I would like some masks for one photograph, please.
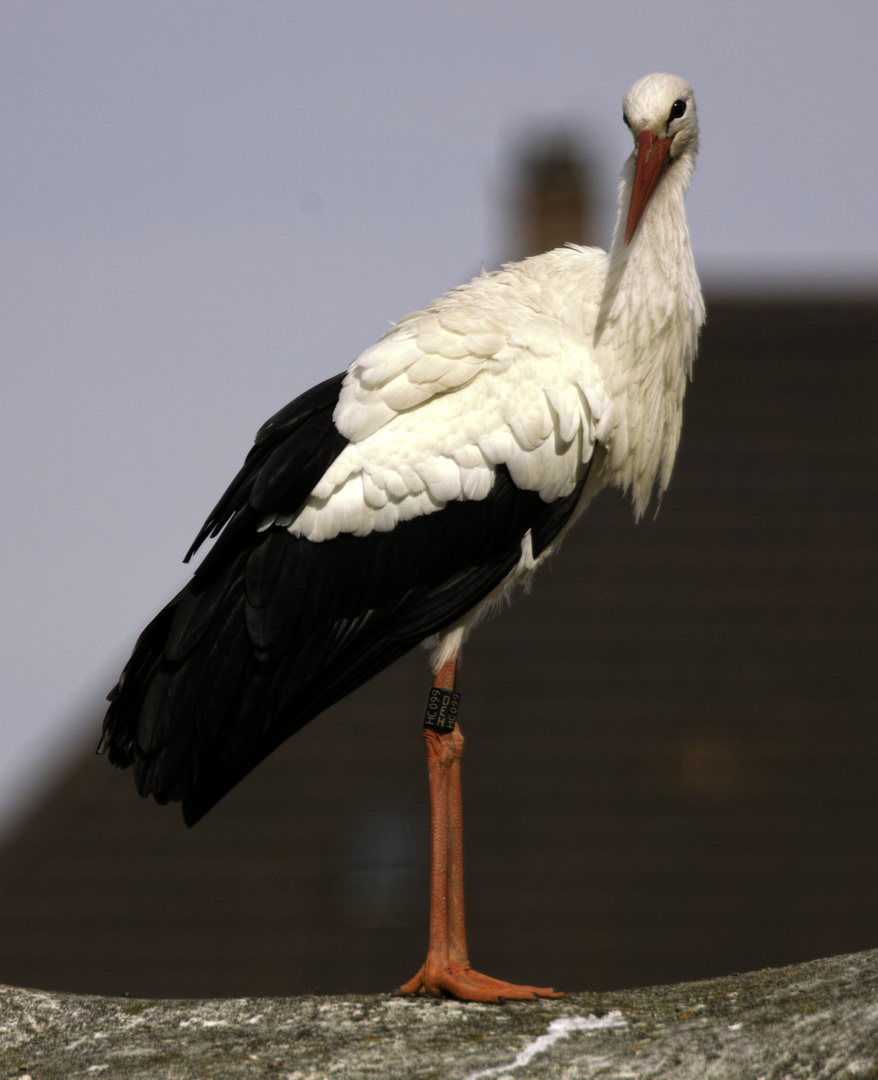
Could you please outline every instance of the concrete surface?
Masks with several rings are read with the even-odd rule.
[[[162,1080],[275,1077],[287,1080],[441,1078],[460,1080],[551,1078],[715,1080],[804,1080],[808,1078],[878,1078],[878,954],[877,950],[783,968],[678,985],[599,993],[571,993],[565,1000],[494,1006],[380,996],[163,1000],[110,999],[0,987],[0,1077],[22,1080],[86,1077]]]

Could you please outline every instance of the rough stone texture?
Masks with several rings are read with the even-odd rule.
[[[495,1006],[383,996],[218,999],[199,1001],[110,999],[0,987],[0,1077],[39,1080],[93,1076],[177,1080],[200,1078],[277,1077],[292,1080],[380,1078],[442,1078],[472,1080],[491,1077],[534,1078],[635,1078],[791,1080],[837,1077],[878,1078],[878,954],[877,950],[778,969],[665,987],[570,995],[562,1001]]]

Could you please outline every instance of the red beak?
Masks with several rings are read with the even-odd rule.
[[[659,139],[652,131],[644,130],[638,138],[637,157],[625,234],[625,245],[629,244],[644,210],[658,182],[670,163],[669,152],[672,138]]]

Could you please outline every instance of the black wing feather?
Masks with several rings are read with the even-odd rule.
[[[118,766],[134,765],[138,789],[162,802],[182,800],[186,824],[193,824],[278,745],[313,718],[428,637],[454,623],[500,585],[521,558],[521,540],[530,529],[534,553],[539,554],[563,528],[579,501],[585,476],[570,495],[548,505],[536,493],[517,489],[504,466],[497,469],[491,491],[483,501],[453,501],[435,512],[359,538],[347,533],[316,544],[277,527],[256,531],[266,511],[294,514],[346,443],[331,421],[342,378],[338,375],[291,403],[262,428],[243,468],[211,514],[188,555],[210,536],[220,536],[187,586],[145,629],[110,699],[101,746]]]
[[[209,516],[186,555],[183,562],[188,562],[207,538],[222,536],[197,569],[195,574],[211,574],[217,563],[222,563],[242,535],[248,538],[250,530],[266,512],[295,513],[329,466],[347,445],[347,441],[338,431],[331,419],[345,374],[341,373],[319,384],[280,410],[261,427],[241,469]]]

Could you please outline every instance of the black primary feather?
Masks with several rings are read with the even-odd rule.
[[[205,523],[186,559],[209,537],[219,537],[187,585],[145,629],[110,698],[100,749],[122,768],[133,764],[138,790],[160,802],[182,800],[185,821],[191,826],[266,756],[310,720],[427,638],[453,624],[500,585],[521,558],[521,543],[528,530],[537,556],[565,526],[578,502],[586,476],[569,496],[548,504],[536,493],[517,489],[504,466],[497,469],[490,493],[481,501],[452,501],[436,512],[360,538],[348,533],[316,544],[276,526],[257,532],[266,512],[295,513],[347,442],[331,422],[343,375],[315,387],[282,410],[261,429],[243,467]]]

